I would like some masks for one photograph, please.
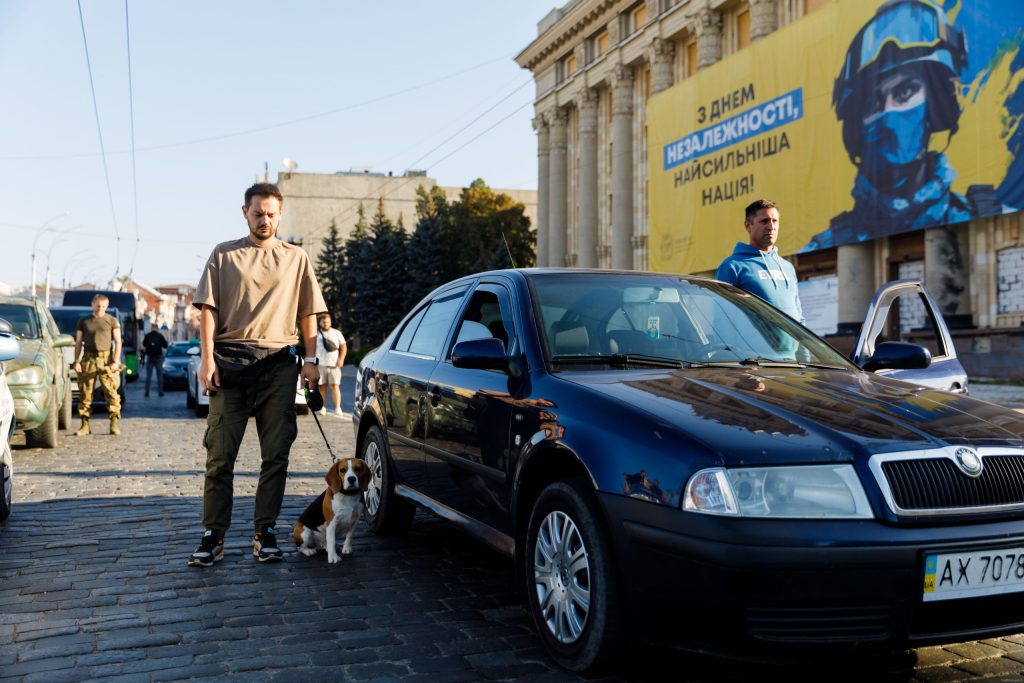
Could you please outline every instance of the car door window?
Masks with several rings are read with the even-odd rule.
[[[947,355],[940,332],[926,302],[918,291],[907,291],[899,294],[892,302],[889,308],[884,311],[885,319],[878,336],[874,339],[874,346],[881,342],[890,341],[908,341],[927,348],[933,358],[939,358]]]
[[[498,285],[486,284],[480,286],[473,294],[460,319],[458,331],[454,344],[473,339],[488,338],[496,338],[502,341],[507,352],[511,352],[515,346],[515,333],[510,296],[506,289]]]
[[[399,336],[393,348],[397,351],[407,352],[414,335],[428,307],[424,307],[414,315],[406,324]]]
[[[440,357],[444,343],[463,297],[464,292],[458,292],[433,301],[427,309],[420,322],[407,350],[412,353],[435,358]]]

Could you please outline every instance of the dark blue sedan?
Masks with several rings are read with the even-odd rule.
[[[740,290],[708,279],[642,273],[560,270],[493,271],[446,284],[425,298],[359,366],[354,417],[359,453],[375,473],[366,501],[368,525],[377,533],[398,532],[411,522],[415,505],[438,514],[515,560],[542,640],[554,659],[571,670],[594,670],[625,651],[623,636],[638,634],[686,648],[756,654],[842,649],[883,654],[914,646],[976,639],[1024,631],[1024,415],[965,396],[966,380],[947,372],[930,380],[951,391],[893,379],[899,371],[928,376],[933,354],[916,344],[873,337],[860,367],[777,309]]]

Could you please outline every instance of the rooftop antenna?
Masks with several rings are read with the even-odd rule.
[[[288,174],[294,172],[298,165],[295,161],[287,157],[282,160],[283,165],[287,170]]]
[[[508,254],[513,267],[513,268],[517,268],[512,254],[506,239],[504,232],[502,231],[501,235]]]

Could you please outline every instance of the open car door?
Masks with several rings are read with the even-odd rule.
[[[867,366],[882,342],[909,342],[924,347],[930,352],[931,360],[927,367],[916,369],[878,369],[878,374],[937,389],[966,394],[968,390],[968,379],[965,371],[958,359],[946,324],[937,305],[919,280],[895,280],[884,285],[876,292],[869,306],[860,336],[850,358],[860,367]]]

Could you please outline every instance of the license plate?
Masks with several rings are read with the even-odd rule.
[[[923,601],[959,599],[1024,591],[1024,547],[957,553],[926,555],[923,588]]]

